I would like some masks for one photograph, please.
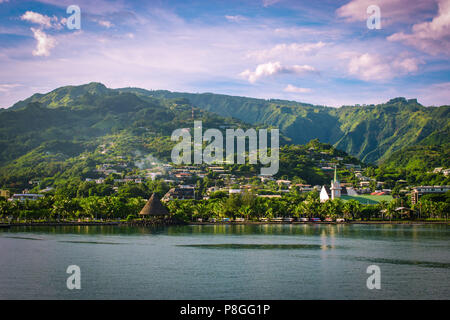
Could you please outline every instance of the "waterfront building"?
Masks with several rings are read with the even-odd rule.
[[[335,165],[334,178],[331,182],[331,187],[329,190],[327,186],[322,186],[320,194],[320,202],[325,202],[330,199],[333,200],[341,197],[341,192],[342,188],[340,183],[338,179],[337,178],[337,168]]]
[[[427,194],[440,193],[444,193],[448,191],[450,191],[450,186],[417,186],[412,189],[411,196],[411,202],[413,205],[417,203],[422,195]]]
[[[322,188],[320,194],[320,202],[325,202],[330,199],[330,198],[327,191],[325,186],[322,186]]]
[[[337,178],[337,167],[335,166],[334,176],[334,180],[331,183],[331,199],[333,200],[341,197],[341,192],[342,188],[341,188],[339,180]]]
[[[156,193],[153,193],[151,197],[146,204],[142,209],[139,214],[139,215],[144,216],[167,216],[170,214],[169,213],[166,208],[162,205],[160,200]]]

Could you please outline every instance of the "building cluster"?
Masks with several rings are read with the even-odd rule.
[[[449,176],[450,174],[450,168],[445,169],[442,167],[436,167],[438,168],[434,168],[433,173],[439,173],[444,175],[445,176]]]
[[[419,186],[417,187],[413,187],[411,193],[411,204],[415,204],[419,202],[420,197],[426,194],[433,194],[444,193],[448,191],[450,191],[450,186]]]
[[[151,180],[158,180],[163,181],[170,186],[170,190],[163,196],[162,201],[197,199],[208,199],[215,192],[221,191],[231,195],[250,192],[260,197],[279,197],[294,190],[300,193],[307,193],[313,191],[320,192],[320,202],[339,198],[348,199],[355,199],[359,196],[370,196],[374,198],[391,195],[391,190],[384,188],[384,182],[365,176],[360,164],[346,163],[344,157],[332,156],[324,151],[316,152],[313,147],[309,149],[310,158],[317,168],[330,175],[334,172],[334,177],[329,185],[312,185],[286,179],[277,179],[273,177],[248,173],[236,173],[231,171],[229,166],[223,165],[178,165],[164,164],[154,161],[152,157],[133,161],[123,156],[112,156],[110,146],[101,145],[101,153],[106,154],[104,162],[97,165],[90,178],[86,178],[85,181],[103,184],[107,182],[115,184],[114,190],[118,191],[118,185],[129,183],[141,184]],[[441,193],[449,190],[450,186],[433,186],[407,187],[404,180],[405,184],[404,193],[410,192],[412,204],[416,203],[422,195],[430,193]],[[54,188],[48,187],[35,194],[25,190],[18,194],[12,194],[7,190],[0,190],[0,196],[4,198],[21,201],[38,199]],[[337,174],[338,168],[351,174],[351,179],[345,178],[340,182]],[[448,176],[450,169],[436,168],[432,171]],[[208,178],[208,188],[199,188],[198,182]],[[29,184],[35,187],[41,185],[41,179],[29,180]]]

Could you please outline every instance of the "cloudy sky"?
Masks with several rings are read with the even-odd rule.
[[[164,1],[50,0],[34,1],[0,0],[0,107],[6,107],[37,92],[44,93],[61,86],[81,84],[96,81],[112,88],[132,86],[150,89],[165,89],[173,91],[210,92],[264,98],[279,98],[338,107],[345,104],[380,103],[394,97],[416,98],[424,105],[450,104],[450,0],[328,0],[318,1],[286,0],[210,0]],[[66,8],[74,3],[81,9],[81,29],[68,29]],[[372,12],[366,13],[369,5],[378,5],[381,13],[381,29],[369,29],[366,22]]]

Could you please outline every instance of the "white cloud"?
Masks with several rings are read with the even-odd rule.
[[[391,59],[397,55],[399,44],[386,41],[384,37],[351,37],[339,25],[302,27],[290,24],[285,20],[250,18],[245,23],[245,31],[240,23],[230,23],[222,16],[217,24],[208,24],[191,21],[187,22],[175,15],[152,12],[150,17],[137,13],[140,22],[134,29],[129,27],[116,33],[92,32],[88,29],[78,32],[46,32],[58,40],[58,50],[52,49],[50,57],[43,59],[26,59],[27,54],[32,50],[27,42],[0,51],[0,83],[23,83],[23,87],[18,87],[0,95],[0,106],[8,106],[37,92],[43,92],[68,84],[79,84],[95,81],[100,81],[111,87],[135,86],[151,89],[166,89],[174,91],[209,92],[266,98],[296,98],[295,93],[284,91],[288,83],[311,88],[313,92],[296,94],[305,102],[336,105],[354,103],[382,102],[396,96],[405,96],[404,92],[414,84],[418,87],[425,87],[428,77],[417,77],[403,81],[368,83],[360,82],[349,84],[341,79],[349,74],[349,60],[367,52],[379,54],[379,63],[391,65],[395,63],[404,73],[422,65],[406,60],[413,56]],[[298,65],[320,66],[322,77],[311,77],[307,84],[297,80],[295,74],[279,77],[276,73],[270,81],[262,81],[266,75],[258,78],[255,68],[270,61],[278,61],[284,67]],[[247,55],[259,49],[275,55],[270,58],[249,60]],[[254,73],[253,78],[259,85],[252,85],[246,81],[237,81],[237,75],[246,69],[250,69],[244,78],[248,79]],[[325,43],[325,47],[301,50],[301,45],[315,44],[320,40]],[[339,60],[339,53],[347,50],[360,53]],[[113,20],[116,27],[120,24],[114,17],[94,15],[98,19]],[[445,63],[426,66],[428,72],[431,66],[440,72]],[[414,89],[409,96],[416,97]],[[388,77],[396,76],[391,70]],[[62,5],[63,1],[53,1]],[[434,101],[430,94],[430,103]],[[38,83],[41,88],[34,88]]]
[[[263,1],[263,6],[266,7],[268,7],[277,3],[281,1],[282,0],[263,0],[262,3]]]
[[[55,47],[57,43],[56,39],[44,32],[43,29],[50,28],[57,30],[59,30],[63,28],[67,21],[66,18],[57,19],[59,18],[55,16],[51,17],[35,12],[31,11],[26,11],[20,18],[25,21],[31,22],[39,25],[39,28],[31,28],[34,37],[37,41],[36,48],[31,52],[35,56],[50,56],[50,50]]]
[[[76,4],[81,8],[82,12],[87,13],[94,14],[98,14],[102,15],[115,13],[126,9],[126,5],[125,1],[121,0],[97,0],[94,2],[91,0],[79,0],[75,1],[71,0],[39,0],[39,2],[59,7],[65,9],[70,5]]]
[[[247,56],[250,58],[255,58],[263,60],[278,58],[294,58],[300,55],[309,54],[315,53],[327,44],[319,40],[319,42],[309,43],[297,43],[285,44],[287,43],[278,44],[270,49],[266,50],[261,50],[250,52]]]
[[[424,22],[412,25],[412,33],[408,34],[401,32],[396,33],[386,38],[390,41],[400,41],[404,43],[415,47],[425,52],[435,55],[441,53],[448,54],[450,51],[450,0],[439,0],[439,9],[437,15],[429,22]]]
[[[97,21],[99,25],[109,29],[110,28],[114,25],[109,21],[105,20],[100,20],[98,21]]]
[[[239,74],[245,78],[251,83],[256,82],[259,78],[280,74],[302,74],[316,72],[318,71],[314,67],[307,65],[302,65],[282,66],[280,62],[270,62],[258,65],[254,72],[248,69]]]
[[[10,91],[10,90],[21,86],[20,84],[0,84],[0,92],[6,92]]]
[[[27,11],[26,13],[21,16],[21,20],[23,20],[38,24],[44,27],[49,28],[53,25],[51,22],[53,18],[31,11]]]
[[[39,29],[31,28],[33,32],[34,38],[37,40],[36,49],[31,53],[35,56],[49,56],[50,54],[50,50],[55,47],[57,42],[56,39],[45,33],[43,30]]]
[[[439,0],[419,0],[415,1],[407,0],[352,0],[336,10],[337,15],[349,22],[364,21],[369,17],[366,10],[371,5],[376,5],[380,7],[382,23],[382,27],[395,22],[412,22],[418,19],[427,18],[429,9]]]
[[[225,15],[225,17],[228,21],[233,22],[240,22],[248,20],[246,17],[239,15]]]
[[[367,53],[362,54],[350,54],[350,60],[348,66],[348,73],[359,79],[367,81],[380,81],[389,79],[418,71],[418,65],[424,62],[416,58],[400,56],[393,59],[387,60],[378,55]]]
[[[289,84],[283,91],[291,93],[308,93],[313,91],[309,88],[305,88],[293,86],[294,85]]]

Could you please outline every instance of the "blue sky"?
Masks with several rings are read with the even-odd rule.
[[[391,0],[293,1],[289,0],[207,1],[118,1],[54,0],[30,1],[0,0],[0,107],[6,107],[37,92],[44,93],[65,85],[75,85],[96,81],[112,88],[131,86],[149,89],[165,89],[173,91],[210,92],[264,98],[278,98],[338,107],[342,105],[380,103],[397,96],[416,98],[424,105],[441,105],[450,103],[450,0]],[[81,11],[81,30],[67,29],[67,6],[77,4]],[[369,15],[366,8],[371,5],[378,5],[381,13],[381,29],[368,29],[366,23]]]

